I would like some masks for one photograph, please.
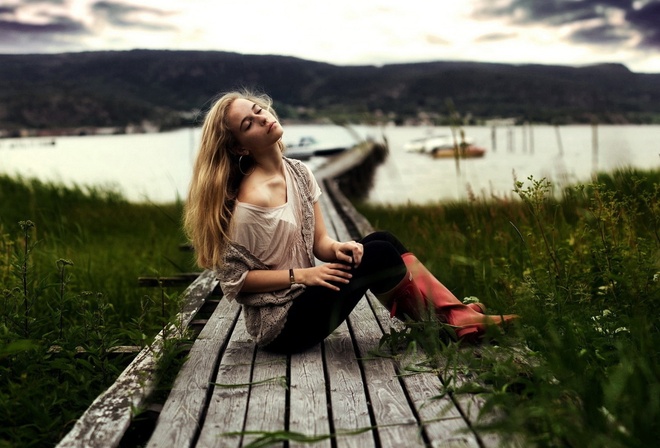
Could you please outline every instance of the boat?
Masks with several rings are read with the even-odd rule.
[[[441,147],[437,148],[430,153],[435,158],[479,158],[484,156],[486,151],[484,148],[469,144],[459,145],[457,148],[453,147]]]
[[[461,142],[456,142],[453,136],[449,135],[435,135],[411,140],[403,145],[405,151],[429,154],[435,158],[453,158],[458,155],[461,158],[469,158],[484,157],[486,150],[483,148],[475,145],[473,139],[469,137],[465,137]],[[458,152],[454,149],[458,145]]]
[[[286,145],[285,155],[290,158],[305,160],[315,156],[327,156],[339,153],[347,149],[347,146],[330,146],[324,145],[319,142],[312,136],[302,136],[298,142]]]
[[[441,135],[437,136],[431,136],[414,139],[409,141],[402,146],[408,152],[429,153],[436,147],[453,145],[453,139],[447,135]]]

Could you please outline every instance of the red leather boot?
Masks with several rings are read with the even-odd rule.
[[[407,253],[401,256],[408,270],[405,278],[392,291],[377,296],[382,303],[390,310],[391,315],[402,318],[406,315],[415,320],[420,320],[431,311],[443,322],[453,326],[459,339],[477,337],[483,335],[488,325],[498,325],[517,318],[517,315],[506,315],[502,316],[484,315],[485,307],[481,304],[475,304],[465,305],[426,269],[424,265],[411,253]]]

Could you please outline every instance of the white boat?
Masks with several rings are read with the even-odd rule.
[[[432,154],[438,150],[449,149],[453,149],[456,143],[462,143],[459,141],[455,142],[453,136],[449,135],[434,135],[436,136],[431,136],[414,139],[409,141],[402,146],[408,152],[415,152]],[[468,145],[473,145],[474,140],[468,137],[466,137],[464,143]]]
[[[305,160],[315,156],[326,156],[336,154],[347,149],[345,146],[332,146],[324,145],[311,136],[304,136],[296,143],[286,145],[285,155],[290,158]]]

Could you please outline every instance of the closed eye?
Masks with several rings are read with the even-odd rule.
[[[261,113],[263,109],[254,104],[252,109],[254,110],[255,115],[257,115]],[[250,128],[254,119],[250,118],[247,121],[247,125],[244,130],[244,131],[248,131]]]

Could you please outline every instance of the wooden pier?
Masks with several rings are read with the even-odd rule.
[[[258,349],[246,331],[240,306],[217,297],[217,280],[212,272],[206,271],[195,278],[185,292],[186,307],[179,316],[180,324],[158,335],[152,346],[140,352],[112,386],[96,399],[58,446],[63,447],[121,447],[137,446],[174,448],[193,447],[237,447],[260,446],[295,447],[305,446],[324,447],[466,447],[483,448],[500,446],[498,438],[481,436],[473,428],[480,410],[479,396],[441,395],[443,385],[437,371],[411,372],[403,359],[376,355],[381,337],[400,322],[392,318],[371,294],[367,293],[347,320],[326,341],[303,353],[289,356],[274,354]],[[328,230],[339,240],[357,239],[371,228],[339,191],[332,178],[364,156],[365,146],[335,157],[334,163],[317,171],[323,191],[321,202]],[[214,310],[197,335],[164,403],[144,411],[153,390],[157,356],[165,338],[179,338],[176,328],[192,326],[201,309]],[[136,430],[134,419],[137,410],[153,413],[152,424]]]

